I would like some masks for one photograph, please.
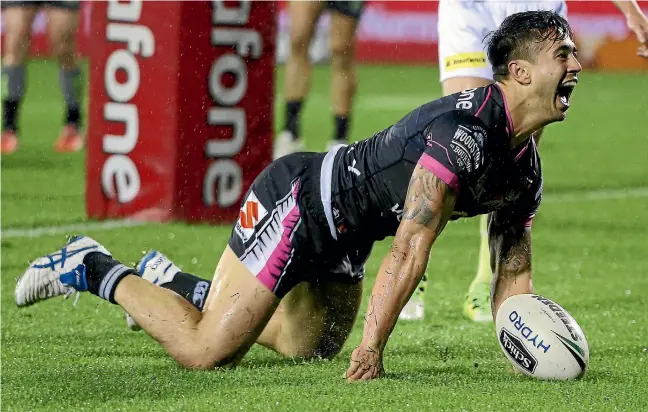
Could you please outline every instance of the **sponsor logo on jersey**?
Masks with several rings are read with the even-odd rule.
[[[470,100],[474,98],[476,88],[471,89],[467,89],[461,92],[457,98],[457,102],[455,106],[457,109],[461,109],[468,110],[472,108],[474,104]]]
[[[483,146],[485,138],[487,134],[486,130],[482,127],[477,125],[472,125],[471,128],[473,131],[473,135],[477,141],[481,146]]]
[[[465,53],[459,53],[445,58],[444,63],[445,69],[448,71],[465,68],[483,68],[488,67],[487,61],[487,57],[485,52],[469,52]]]
[[[459,125],[450,144],[451,148],[456,155],[460,167],[469,173],[478,168],[483,162],[482,154],[480,146],[477,142],[472,131],[466,127]]]
[[[516,337],[505,329],[502,328],[499,336],[500,342],[505,350],[513,360],[525,370],[530,373],[534,372],[537,365],[537,361],[526,348],[522,342]]]
[[[267,215],[267,211],[259,201],[254,192],[252,191],[241,208],[239,214],[239,218],[235,226],[235,231],[244,242],[248,241],[254,232],[254,227]]]

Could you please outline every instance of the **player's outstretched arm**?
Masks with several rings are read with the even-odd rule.
[[[488,228],[491,257],[491,265],[494,275],[491,290],[491,302],[494,320],[501,304],[510,296],[532,292],[532,273],[531,269],[532,263],[531,230],[524,222],[516,223],[511,223],[506,220],[498,218],[498,213],[490,213]]]
[[[455,205],[455,195],[447,184],[425,168],[417,165],[410,181],[402,219],[389,252],[379,270],[368,305],[365,321],[363,340],[353,353],[351,359],[351,364],[345,375],[348,381],[375,379],[383,373],[382,354],[400,312],[410,297],[424,274],[432,245],[444,228],[450,217]]]
[[[618,9],[623,13],[626,18],[628,28],[634,32],[640,44],[637,51],[637,55],[648,58],[648,19],[635,0],[613,0],[613,2]]]

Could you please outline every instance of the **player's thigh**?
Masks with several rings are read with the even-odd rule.
[[[64,8],[50,7],[48,10],[48,18],[49,22],[48,29],[50,41],[54,52],[58,56],[65,54],[73,55],[75,51],[75,44],[77,28],[78,28],[79,14],[77,10]]]
[[[497,28],[492,17],[491,7],[498,2],[468,2],[456,0],[442,0],[439,4],[439,18],[438,22],[440,79],[442,83],[448,79],[458,77],[471,77],[492,80],[492,70],[486,55],[484,39],[489,32]]]
[[[227,245],[217,266],[199,326],[201,332],[201,337],[205,342],[214,342],[207,347],[215,352],[213,357],[221,359],[225,353],[227,358],[218,363],[226,364],[236,363],[244,356],[257,339],[276,310],[279,300],[267,287],[258,280],[240,260],[235,252]]]
[[[307,51],[316,28],[319,19],[324,9],[324,3],[320,1],[291,1],[289,5],[290,29],[291,50],[296,50]]]
[[[336,11],[331,13],[330,38],[330,48],[333,59],[347,59],[351,62],[354,58],[355,40],[355,35],[358,23],[357,19]]]
[[[2,6],[2,20],[4,35],[3,51],[5,64],[20,64],[26,56],[31,32],[31,26],[38,9],[36,3],[32,4],[25,2],[9,2],[3,1]]]
[[[314,357],[331,358],[339,352],[346,341],[356,320],[362,296],[362,281],[351,283],[325,282],[302,282],[292,289],[282,300],[272,319],[260,338],[258,343],[276,351],[284,356],[310,358]]]

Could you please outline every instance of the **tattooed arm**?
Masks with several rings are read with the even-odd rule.
[[[390,250],[379,270],[368,305],[365,321],[362,344],[352,353],[351,365],[345,376],[350,381],[376,378],[382,374],[382,354],[399,314],[424,274],[432,245],[444,228],[450,217],[455,205],[455,196],[449,186],[428,170],[418,164],[413,173],[408,190],[402,220],[397,231]]]
[[[491,302],[493,317],[495,319],[497,311],[503,302],[510,296],[526,293],[532,293],[531,264],[532,259],[531,240],[531,230],[522,223],[512,223],[508,220],[498,217],[498,213],[490,213],[489,218],[488,230],[491,255],[491,266],[494,276],[491,288]]]

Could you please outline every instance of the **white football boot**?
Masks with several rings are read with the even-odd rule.
[[[280,133],[276,138],[274,143],[273,154],[273,160],[276,160],[286,155],[293,153],[306,151],[305,145],[302,138],[294,139],[292,133],[286,130]]]
[[[137,264],[135,268],[138,274],[138,275],[156,285],[160,286],[172,281],[177,273],[181,271],[172,261],[158,251],[148,251]],[[129,329],[134,331],[138,331],[141,329],[135,320],[127,312],[125,315],[127,324]]]
[[[39,258],[31,264],[18,280],[15,290],[15,298],[17,306],[22,307],[31,305],[43,300],[58,296],[68,297],[76,291],[87,291],[87,282],[85,276],[85,266],[82,261],[88,253],[99,252],[108,256],[112,255],[103,246],[91,238],[83,236],[70,237],[67,244],[57,251]]]

